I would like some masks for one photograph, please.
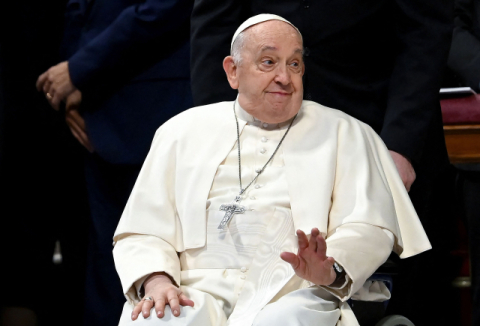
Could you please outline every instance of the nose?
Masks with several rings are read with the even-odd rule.
[[[289,69],[284,65],[278,65],[276,69],[276,75],[274,80],[275,82],[283,85],[287,85],[291,83],[291,77]]]

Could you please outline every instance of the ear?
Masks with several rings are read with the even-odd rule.
[[[228,56],[224,59],[223,63],[223,67],[226,73],[228,81],[232,89],[238,89],[238,80],[237,71],[238,73],[237,67],[235,64],[232,56]]]

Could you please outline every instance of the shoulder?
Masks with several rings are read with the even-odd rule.
[[[301,115],[302,113],[302,120],[304,120],[315,127],[315,129],[321,131],[320,129],[335,131],[338,135],[345,134],[351,134],[366,133],[378,136],[372,128],[367,124],[355,118],[340,110],[328,107],[312,101],[303,101]]]
[[[188,135],[191,136],[196,133],[198,136],[203,135],[214,128],[225,123],[226,120],[230,118],[234,119],[234,116],[231,110],[234,102],[220,102],[212,104],[194,107],[184,111],[171,118],[158,128],[156,134],[166,133],[172,139],[180,139]]]

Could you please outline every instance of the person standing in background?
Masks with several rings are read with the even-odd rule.
[[[475,92],[480,92],[480,2],[472,0],[455,0],[455,15],[453,36],[448,61],[448,67],[455,75],[460,85],[471,87]]]
[[[58,54],[63,30],[63,18],[66,1],[60,0],[43,2],[32,1],[3,1],[0,6],[0,200],[2,227],[1,245],[2,251],[2,288],[4,292],[0,300],[0,324],[4,326],[65,325],[65,320],[71,316],[72,306],[81,317],[83,310],[84,282],[85,274],[88,214],[82,159],[82,148],[70,133],[66,125],[62,114],[51,109],[43,96],[35,90],[35,82],[39,74],[59,60]],[[62,261],[53,261],[54,249],[57,241],[60,245]],[[74,326],[81,326],[81,318],[72,318],[67,324]]]
[[[37,78],[37,88],[42,91],[53,108],[60,109],[65,102],[66,120],[74,136],[91,153],[85,156],[85,170],[92,225],[89,238],[87,273],[85,325],[117,325],[124,300],[119,280],[116,274],[112,254],[112,238],[119,219],[147,152],[156,129],[169,118],[192,105],[189,74],[189,40],[190,16],[193,2],[189,0],[149,0],[145,1],[125,0],[120,1],[70,0],[67,9],[67,29],[64,47],[69,54],[68,59],[53,66]]]
[[[448,59],[448,72],[445,76],[444,83],[451,87],[468,86],[479,94],[480,90],[480,2],[473,0],[455,0],[455,15],[453,36]],[[472,307],[472,325],[480,325],[480,218],[480,163],[464,163],[455,165],[458,174],[456,189],[459,193],[459,210],[465,219],[468,235],[471,271]],[[480,106],[476,106],[479,111]]]
[[[443,134],[439,95],[442,72],[446,64],[452,28],[453,2],[446,0],[398,1],[373,0],[368,2],[355,0],[321,2],[308,0],[296,1],[287,0],[281,1],[196,0],[193,8],[191,37],[192,49],[192,89],[195,106],[235,99],[236,95],[225,81],[225,75],[219,62],[228,55],[230,38],[238,25],[248,17],[261,13],[270,13],[282,16],[298,27],[303,36],[306,71],[304,78],[304,98],[343,111],[368,124],[378,133],[386,144],[432,243],[432,251],[402,262],[400,269],[401,278],[397,278],[389,306],[389,313],[404,314],[417,325],[449,325],[449,320],[444,316],[433,317],[423,312],[435,309],[436,302],[424,300],[417,292],[420,288],[434,298],[449,292],[450,273],[431,273],[432,269],[444,270],[449,221],[442,204],[446,200],[439,200],[445,184],[444,176],[449,165]]]

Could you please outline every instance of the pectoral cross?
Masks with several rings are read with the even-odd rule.
[[[233,203],[229,204],[223,204],[220,206],[220,210],[226,212],[221,222],[218,227],[218,229],[225,229],[228,223],[232,218],[234,214],[243,214],[246,210],[245,206],[242,206],[238,204],[241,200],[242,199],[240,195],[237,195]]]

